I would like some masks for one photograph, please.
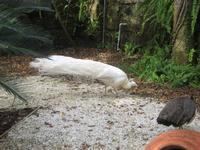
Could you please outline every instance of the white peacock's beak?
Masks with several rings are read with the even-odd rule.
[[[138,86],[136,82],[135,82],[133,78],[130,78],[129,81],[132,85],[132,88],[134,86]]]
[[[134,87],[135,86],[139,86],[135,83],[137,82],[132,81]]]
[[[131,86],[138,86],[136,82],[132,81],[129,82],[133,85]]]

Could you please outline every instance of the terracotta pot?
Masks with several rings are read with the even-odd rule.
[[[200,150],[200,132],[189,130],[172,130],[161,134],[154,138],[146,145],[145,150]]]

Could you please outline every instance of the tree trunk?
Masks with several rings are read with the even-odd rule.
[[[175,62],[180,64],[184,64],[188,63],[188,54],[190,47],[190,43],[191,43],[190,39],[191,39],[190,35],[188,32],[188,19],[186,19],[188,14],[188,10],[190,9],[190,4],[189,0],[175,0],[174,3],[174,16],[173,21],[174,19],[173,26],[173,34],[174,32],[173,41],[172,58]]]

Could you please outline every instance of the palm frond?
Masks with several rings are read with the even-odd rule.
[[[0,86],[8,93],[13,95],[23,101],[23,102],[27,103],[26,97],[25,99],[21,94],[19,94],[17,90],[14,86],[15,85],[9,85],[8,83],[4,82],[2,77],[0,77]]]
[[[51,11],[53,10],[49,7],[44,7],[40,5],[26,5],[15,7],[9,7],[5,5],[1,4],[0,5],[0,51],[3,51],[9,53],[16,53],[16,54],[20,53],[28,55],[38,56],[40,55],[36,55],[36,52],[33,52],[34,49],[38,49],[39,46],[44,44],[49,46],[52,45],[52,42],[50,34],[40,27],[30,24],[24,23],[19,17],[26,14],[36,10]],[[32,47],[29,46],[32,45]],[[33,43],[35,44],[30,44]]]
[[[49,34],[42,29],[31,24],[24,23],[20,18],[20,17],[25,15],[34,11],[44,11],[53,12],[53,11],[50,6],[51,5],[50,0],[44,0],[39,3],[35,0],[31,1],[21,1],[24,3],[13,1],[2,0],[0,6],[0,52],[3,51],[7,53],[21,54],[30,55],[38,57],[43,56],[33,51],[32,46],[30,49],[30,43],[33,39],[33,41],[38,41],[37,44],[41,42],[49,45],[53,43],[52,42],[50,38],[50,34]],[[27,103],[26,97],[25,99],[20,93],[18,87],[12,84],[8,84],[8,82],[3,80],[5,79],[4,78],[0,76],[0,87],[1,87],[8,93],[13,95],[23,101]],[[45,5],[44,6],[44,2],[48,1],[49,6]],[[25,43],[29,43],[29,46],[25,45]]]
[[[45,57],[40,53],[38,53],[32,50],[26,48],[20,47],[15,46],[11,44],[0,40],[0,52],[3,51],[8,53],[19,54],[29,55],[37,57]]]
[[[18,38],[19,36],[29,39],[35,39],[41,41],[45,43],[52,44],[52,40],[50,40],[50,36],[48,32],[43,31],[40,27],[37,27],[33,25],[29,25],[25,24],[22,23],[17,20],[16,20],[11,23],[7,22],[5,25],[1,24],[0,26],[0,31],[3,30],[11,30],[11,31],[13,34],[14,35],[18,34],[19,35]],[[0,38],[0,40],[2,36],[3,37],[2,35]],[[1,20],[0,22],[1,23]]]

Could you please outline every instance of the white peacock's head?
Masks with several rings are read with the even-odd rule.
[[[132,78],[131,80],[130,78],[129,83],[131,87],[138,86],[136,83],[137,82],[134,82]]]
[[[127,90],[133,88],[131,87],[137,86],[136,82],[135,82],[132,80],[127,80],[129,81],[125,83],[122,87]]]

